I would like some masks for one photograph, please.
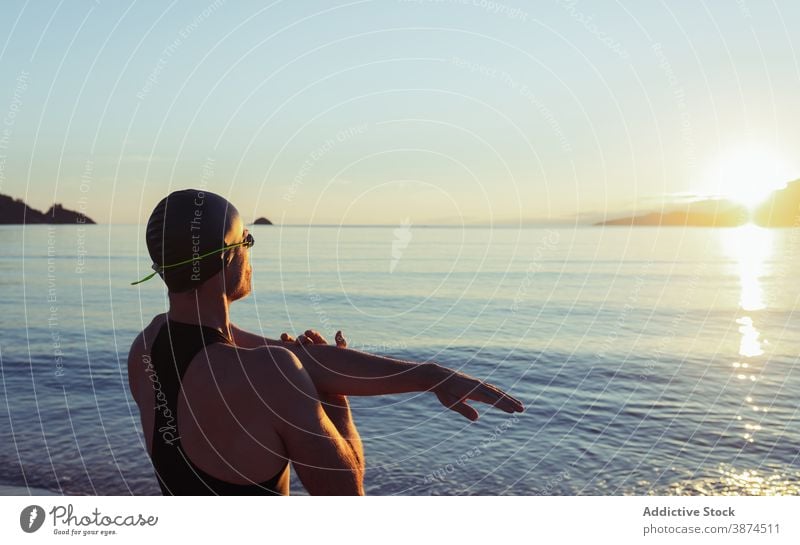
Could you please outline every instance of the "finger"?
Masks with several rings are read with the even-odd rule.
[[[313,341],[306,336],[305,334],[302,334],[297,337],[296,343],[299,344],[304,345],[309,344],[313,344]]]
[[[496,386],[490,383],[483,381],[479,381],[482,386],[487,389],[491,391],[496,395],[503,398],[510,400],[513,404],[517,405],[520,409],[524,408],[521,401],[502,390]]]
[[[472,407],[463,402],[457,402],[457,403],[449,407],[451,409],[465,417],[471,421],[476,421],[479,417],[479,413]]]
[[[456,383],[466,381],[461,387],[465,387],[469,389],[468,398],[477,401],[489,404],[495,406],[508,413],[519,412],[523,411],[524,407],[520,401],[491,384],[461,373],[455,372],[449,378],[456,381]]]
[[[520,400],[491,384],[485,384],[498,395],[513,408],[515,412],[522,412],[524,409],[524,405]]]
[[[524,407],[520,401],[516,399],[495,387],[487,383],[482,383],[470,394],[469,398],[478,401],[492,405],[508,413],[519,412],[523,411]]]
[[[287,342],[295,342],[295,339],[287,333],[283,332],[280,337],[282,341]]]
[[[336,332],[335,338],[336,346],[342,348],[346,348],[347,346],[347,342],[344,337],[341,331],[342,330],[340,330]]]
[[[316,344],[328,344],[327,340],[318,332],[313,330],[306,330],[305,335],[309,338]]]

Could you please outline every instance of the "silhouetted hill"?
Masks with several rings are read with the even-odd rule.
[[[256,225],[273,225],[273,223],[268,219],[264,217],[260,217],[254,221],[253,224]]]
[[[0,224],[72,224],[76,223],[91,224],[97,223],[81,213],[66,209],[62,205],[57,203],[52,206],[44,213],[36,210],[27,205],[22,199],[14,199],[8,195],[0,194]],[[78,220],[83,217],[83,221]]]
[[[718,216],[712,214],[702,213],[695,213],[679,211],[664,213],[653,213],[637,216],[606,221],[595,225],[615,226],[620,225],[653,226],[688,226],[727,227],[743,225],[745,221],[735,222],[723,220]]]
[[[765,227],[800,227],[800,179],[787,184],[784,189],[773,192],[767,201],[757,208],[753,215],[754,222]]]
[[[716,199],[697,202],[686,206],[686,210],[675,210],[660,212],[654,212],[641,215],[620,218],[597,223],[594,225],[617,226],[623,225],[632,226],[691,226],[714,227],[734,227],[742,225],[749,221],[749,213],[745,207],[724,199]]]
[[[800,227],[800,179],[788,183],[784,189],[774,191],[764,203],[759,206],[751,213],[743,206],[724,200],[707,200],[691,204],[686,210],[674,210],[666,212],[657,212],[599,222],[593,225],[617,226],[621,225],[652,226],[694,226],[735,227],[751,221],[757,225],[764,227]]]
[[[6,195],[0,194],[0,224],[17,224],[28,223],[32,224],[45,223],[45,217],[43,213],[31,208],[20,199],[14,199]]]

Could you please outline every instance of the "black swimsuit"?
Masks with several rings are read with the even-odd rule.
[[[287,473],[288,463],[272,478],[265,482],[246,485],[230,483],[211,476],[192,463],[182,447],[177,430],[177,400],[180,387],[180,381],[193,357],[206,346],[217,342],[232,343],[219,331],[210,327],[167,320],[160,330],[152,346],[151,361],[156,375],[150,377],[156,392],[156,405],[151,458],[161,490],[164,495],[275,495],[280,494],[275,488]]]

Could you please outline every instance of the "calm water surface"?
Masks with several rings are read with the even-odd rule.
[[[800,494],[800,369],[799,230],[602,228],[563,229],[262,227],[254,226],[254,294],[232,306],[232,321],[270,337],[315,328],[330,336],[341,327],[353,347],[418,360],[431,359],[501,385],[526,403],[527,411],[516,416],[486,410],[475,424],[443,409],[429,393],[350,399],[369,463],[365,483],[368,494]],[[2,380],[0,407],[0,486],[29,486],[67,494],[157,494],[159,490],[145,451],[137,409],[127,389],[126,358],[132,340],[153,315],[166,311],[166,291],[158,278],[136,287],[128,283],[150,273],[142,226],[0,226],[0,369]],[[304,493],[294,475],[292,493]]]

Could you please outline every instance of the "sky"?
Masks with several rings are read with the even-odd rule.
[[[497,224],[527,222],[581,222],[708,196],[725,195],[750,201],[800,175],[800,73],[799,2],[589,1],[399,0],[237,2],[226,0],[185,2],[3,1],[0,7],[0,190],[43,211],[56,201],[104,223],[145,223],[154,205],[171,190],[194,187],[221,194],[234,203],[247,223],[260,215],[285,224]]]

